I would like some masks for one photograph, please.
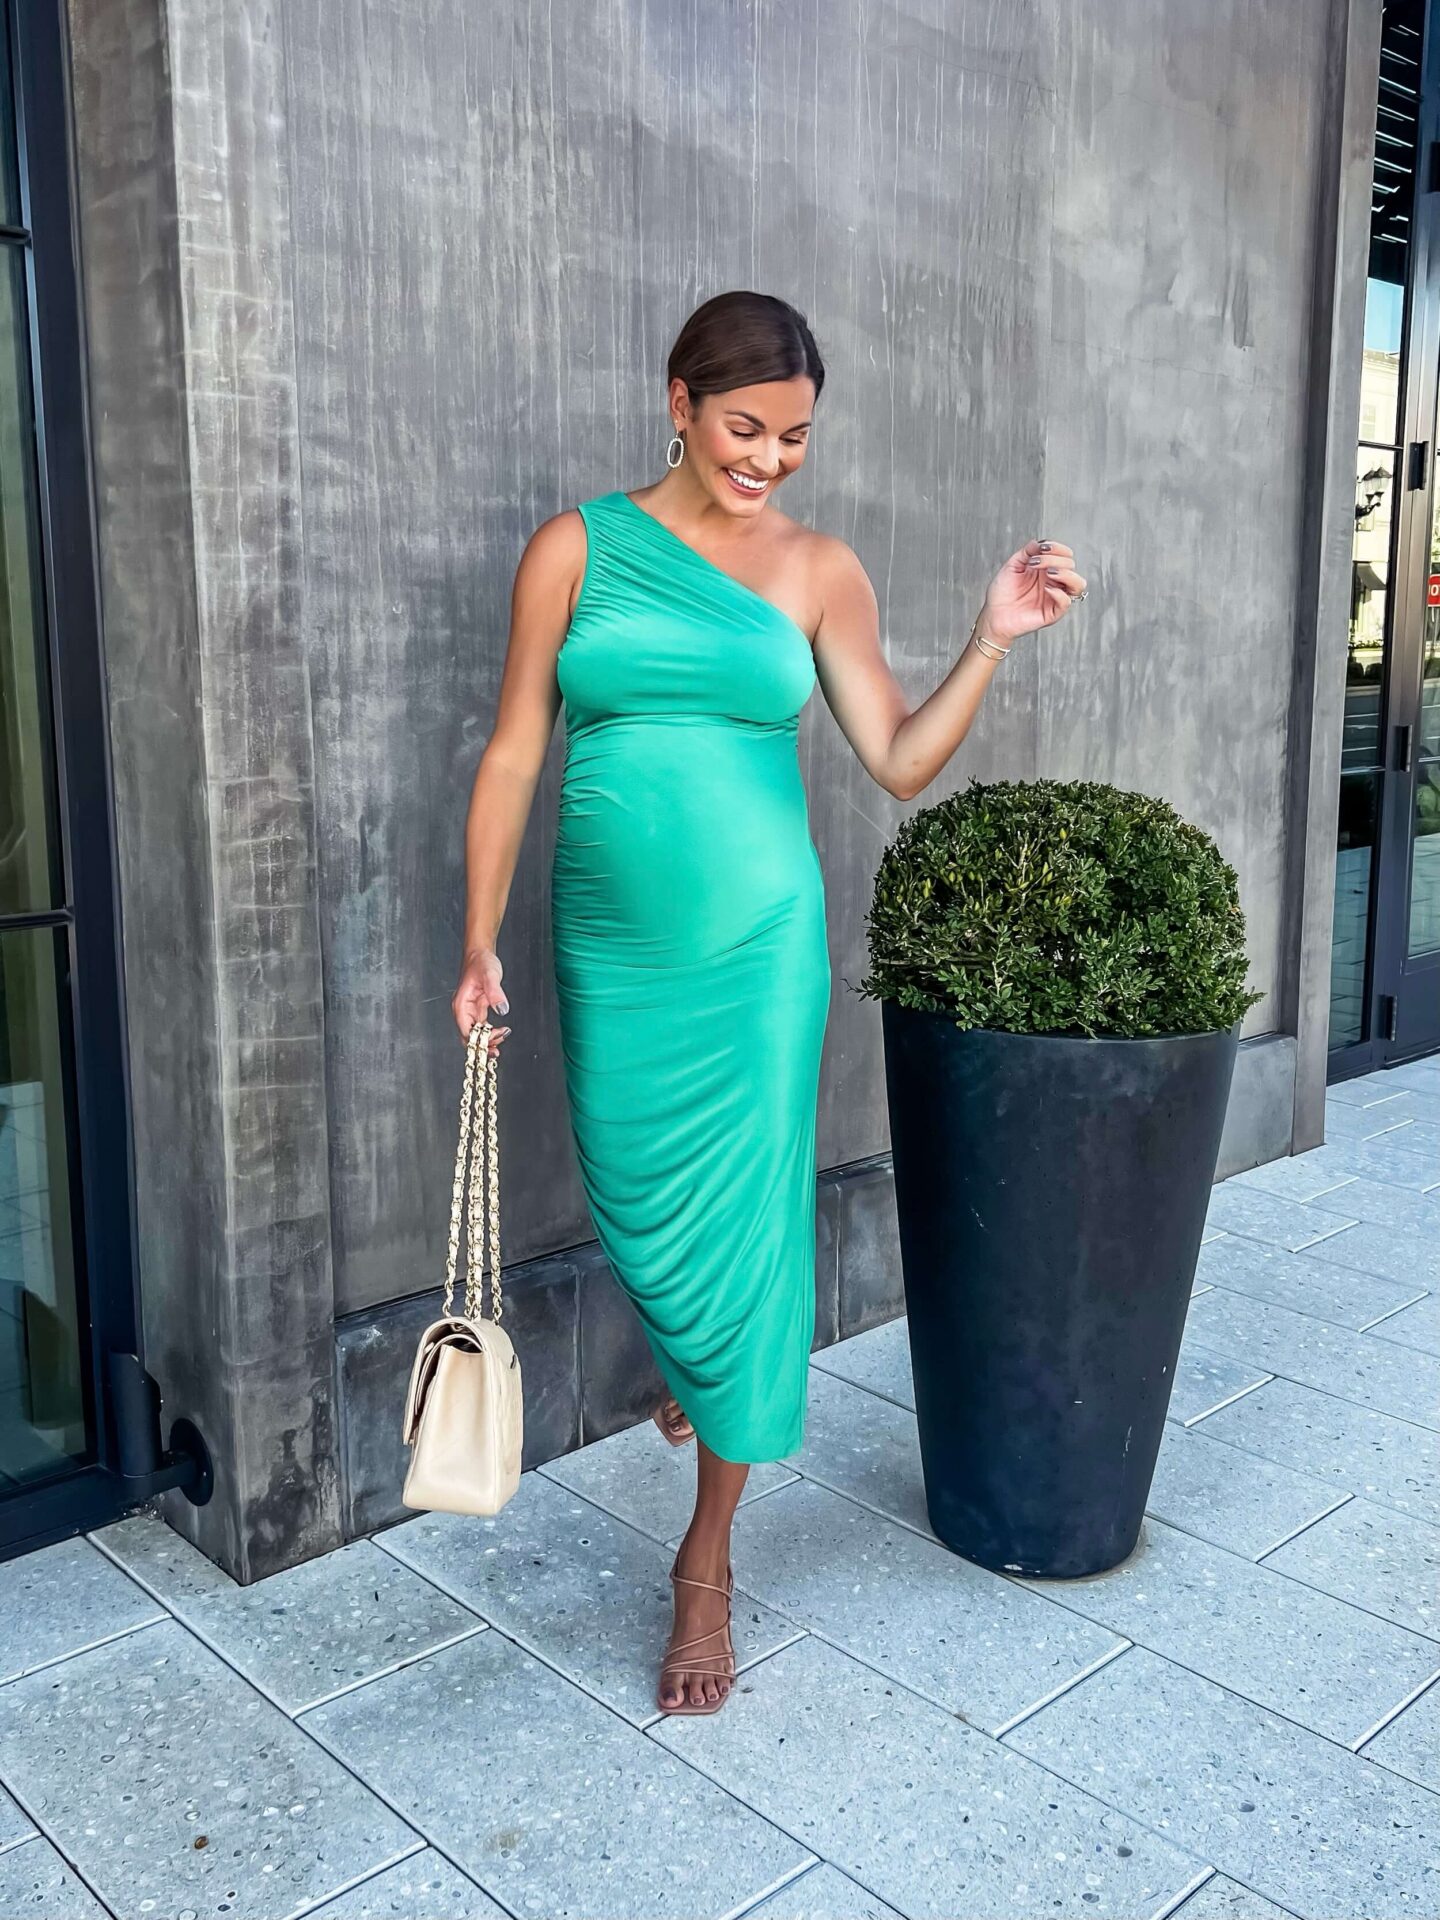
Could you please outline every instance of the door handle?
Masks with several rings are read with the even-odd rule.
[[[1412,762],[1412,724],[1406,723],[1395,726],[1394,732],[1395,770],[1403,772],[1410,772]]]

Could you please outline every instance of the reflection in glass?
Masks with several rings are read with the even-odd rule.
[[[23,258],[18,248],[4,248],[0,282],[0,914],[49,909],[58,901],[47,802],[50,787],[48,693],[43,654],[44,608],[40,587],[33,427]]]
[[[71,1236],[63,1061],[60,1048],[62,930],[37,928],[0,933],[0,1488],[37,1479],[90,1457],[81,1361],[81,1317]]]
[[[1381,697],[1384,673],[1395,471],[1395,455],[1362,446],[1358,451],[1350,617],[1341,764],[1344,771],[1355,771],[1377,764],[1381,742]]]
[[[9,8],[0,8],[0,223],[17,227],[22,219],[18,183],[18,145],[14,113],[12,67],[9,43]]]
[[[1440,758],[1421,763],[1418,768],[1414,810],[1408,950],[1411,957],[1440,949]]]
[[[1373,771],[1360,774],[1342,774],[1332,937],[1330,1029],[1329,1043],[1332,1048],[1355,1043],[1365,1037],[1364,998],[1371,873],[1374,853],[1378,775]]]

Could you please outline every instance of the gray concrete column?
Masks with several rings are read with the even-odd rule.
[[[276,9],[259,0],[72,0],[71,15],[92,411],[119,844],[146,1359],[162,1384],[166,1418],[192,1416],[216,1453],[217,1493],[203,1510],[168,1495],[167,1517],[238,1578],[247,1581],[339,1542],[332,1272],[310,697],[300,626],[302,525],[293,328],[285,82]]]

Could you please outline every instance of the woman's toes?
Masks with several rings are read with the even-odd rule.
[[[719,1700],[719,1690],[713,1678],[707,1678],[705,1690],[705,1697],[707,1704],[712,1704]]]

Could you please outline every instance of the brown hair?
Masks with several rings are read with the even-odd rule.
[[[817,399],[824,383],[825,370],[816,342],[804,315],[779,297],[748,290],[731,290],[712,297],[692,312],[673,343],[667,364],[667,380],[683,379],[693,404],[698,405],[704,396],[756,384],[807,375],[813,380]]]

